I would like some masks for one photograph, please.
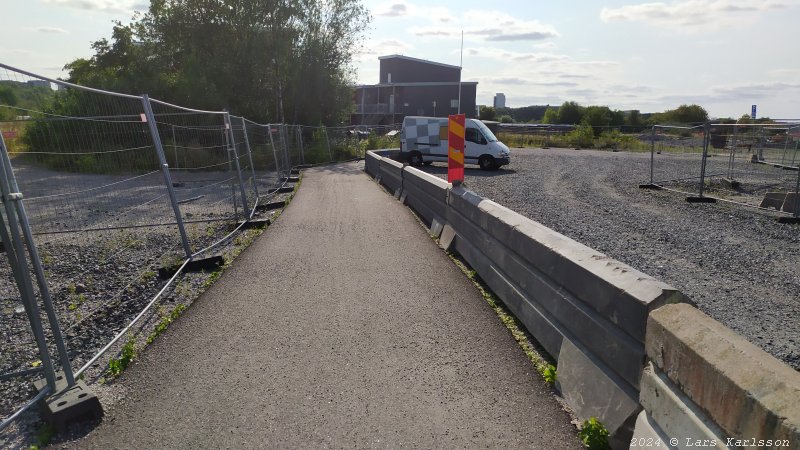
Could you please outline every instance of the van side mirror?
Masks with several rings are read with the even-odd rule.
[[[485,137],[481,136],[480,139],[480,144],[483,145],[487,145],[488,143]]]

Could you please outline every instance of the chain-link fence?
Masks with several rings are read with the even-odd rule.
[[[724,201],[775,212],[779,215],[797,218],[800,213],[800,197],[796,194],[800,186],[799,153],[800,128],[795,124],[712,124],[694,127],[654,126],[650,132],[651,157],[649,186],[671,190],[686,194],[689,201]]]
[[[390,130],[362,130],[258,123],[221,111],[200,111],[141,96],[125,95],[82,87],[44,77],[0,64],[0,185],[4,206],[0,215],[0,237],[5,254],[0,263],[0,430],[41,398],[73,384],[76,378],[108,363],[128,337],[152,317],[154,306],[178,297],[184,267],[214,254],[217,249],[228,242],[289,179],[294,166],[345,160],[363,156],[368,144],[378,145],[391,139],[382,135]],[[46,379],[46,387],[38,393],[30,388],[34,379]]]

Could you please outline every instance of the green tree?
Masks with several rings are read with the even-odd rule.
[[[18,98],[12,88],[8,86],[0,86],[0,120],[4,120],[14,118],[16,109],[3,107],[1,106],[16,106],[18,102]]]
[[[479,119],[484,120],[492,121],[496,120],[496,111],[494,107],[488,106],[481,106],[480,110]]]
[[[625,123],[623,124],[633,127],[639,127],[643,125],[641,115],[639,110],[631,110],[625,118]]]
[[[554,124],[558,123],[558,112],[556,109],[548,107],[546,110],[542,119],[542,123],[547,124]]]
[[[612,113],[608,107],[604,106],[589,106],[584,109],[581,123],[589,125],[593,128],[595,136],[599,136],[602,132],[610,126]]]
[[[514,123],[514,119],[509,115],[502,115],[499,119],[500,122],[503,123]]]
[[[577,103],[573,101],[566,101],[558,108],[558,123],[563,124],[578,124],[581,122],[583,115],[583,108]]]
[[[351,59],[370,20],[368,12],[359,0],[152,0],[148,11],[128,25],[115,24],[111,41],[100,40],[91,45],[96,54],[89,59],[75,60],[67,65],[72,82],[133,94],[149,93],[152,97],[197,108],[218,110],[225,108],[258,121],[287,121],[310,124],[336,124],[349,114],[352,100],[353,73]]]
[[[692,105],[682,105],[670,112],[673,120],[678,123],[688,124],[695,123],[702,123],[708,121],[708,113],[703,107],[694,104]]]

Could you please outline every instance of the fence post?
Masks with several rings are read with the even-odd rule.
[[[304,146],[302,136],[302,129],[300,125],[296,126],[296,132],[298,140],[298,142],[300,146],[300,160],[301,164],[305,164],[304,153]]]
[[[329,154],[329,158],[330,162],[334,162],[333,161],[331,150],[328,133],[327,132],[327,127],[323,126],[323,130],[325,137],[327,150]]]
[[[241,117],[245,144],[247,151],[252,173],[253,181],[252,181],[255,194],[256,198],[256,202],[259,197],[256,174],[253,161],[251,149],[247,132],[247,128],[245,118]]]
[[[702,157],[700,184],[699,197],[702,198],[704,193],[704,188],[706,168],[708,155],[708,149],[710,138],[710,128],[707,123],[704,127],[704,135]]]
[[[59,356],[61,368],[69,387],[73,386],[75,382],[69,358],[51,296],[43,268],[41,259],[36,248],[24,204],[21,196],[18,201],[14,202],[21,224],[22,231],[29,253],[44,307]],[[18,193],[19,189],[4,142],[0,142],[1,155],[6,179],[14,193]]]
[[[795,219],[800,218],[800,167],[798,167],[797,173],[797,177],[795,189],[795,199],[794,212],[793,214]]]
[[[656,127],[654,124],[651,131],[651,154],[650,177],[650,184],[653,185],[654,183],[654,156],[655,152],[656,132]]]
[[[39,351],[46,381],[53,394],[57,391],[55,373],[40,318],[40,314],[29,273],[22,239],[19,232],[15,209],[12,203],[16,203],[22,200],[22,195],[11,188],[6,169],[6,158],[2,158],[0,162],[3,166],[0,176],[0,193],[2,197],[8,223],[8,230],[0,214],[0,238],[5,245],[5,249],[21,298],[28,319]],[[1,152],[6,155],[6,148],[2,136],[0,136]]]
[[[733,131],[731,139],[731,150],[729,158],[728,178],[733,181],[733,167],[735,162],[735,158],[736,150],[738,145],[737,138],[737,126],[733,124]]]
[[[273,155],[276,166],[275,170],[276,174],[280,179],[280,166],[278,158],[273,135],[272,130],[272,125],[267,123],[269,137]]]
[[[145,115],[161,167],[167,189],[176,219],[176,221],[182,241],[182,245],[187,259],[192,259],[192,254],[180,209],[178,204],[165,155],[150,100],[147,94],[143,94],[142,101]]]
[[[246,195],[244,188],[244,183],[239,162],[238,152],[236,150],[236,145],[229,113],[226,111],[224,115],[225,122],[229,139],[229,144],[228,151],[233,153],[235,165],[239,181],[240,193],[243,204],[243,209],[245,216],[245,221],[249,220],[249,210]]]
[[[293,166],[289,149],[288,134],[288,128],[285,124],[281,124],[281,131],[282,147],[284,155],[286,166],[284,168],[287,177],[291,175],[291,169]]]

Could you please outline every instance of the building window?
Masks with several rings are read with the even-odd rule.
[[[451,99],[451,108],[457,109],[459,106],[459,100],[457,99]]]
[[[391,73],[387,73],[387,83],[392,83],[392,75]]]

